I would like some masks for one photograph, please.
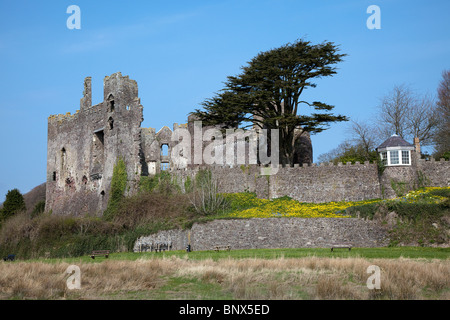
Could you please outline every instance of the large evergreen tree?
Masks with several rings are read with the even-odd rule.
[[[302,128],[304,132],[317,133],[327,129],[330,123],[347,120],[345,116],[331,114],[334,106],[317,101],[308,102],[300,98],[306,89],[316,87],[314,79],[331,76],[337,73],[334,65],[341,61],[345,54],[339,54],[337,46],[330,42],[313,45],[308,41],[298,40],[284,46],[260,53],[244,66],[240,75],[228,77],[224,89],[212,98],[205,100],[202,104],[203,110],[196,109],[192,114],[208,125],[220,125],[225,128],[247,127],[254,126],[264,129],[279,129],[280,162],[284,164],[293,164],[294,159],[295,129]],[[300,106],[309,106],[312,110],[303,110]]]

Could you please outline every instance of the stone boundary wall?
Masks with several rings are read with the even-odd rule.
[[[351,164],[337,163],[339,164],[327,163],[318,165],[312,164],[294,165],[294,167],[279,167],[277,173],[272,175],[262,175],[261,172],[264,168],[258,165],[224,166],[200,166],[171,171],[182,188],[188,177],[192,181],[200,169],[210,170],[219,181],[219,192],[232,193],[248,191],[256,193],[258,197],[270,199],[285,196],[289,196],[298,201],[313,203],[348,201],[357,201],[383,198],[387,199],[396,197],[398,192],[392,189],[395,182],[404,188],[406,192],[422,186],[445,187],[450,186],[450,162],[443,159],[439,161],[431,160],[414,159],[412,166],[398,166],[386,167],[384,171],[380,176],[377,164],[368,162]]]
[[[446,160],[442,158],[438,161],[433,158],[427,161],[420,159],[417,166],[417,172],[423,174],[421,178],[425,180],[424,183],[428,184],[433,187],[450,187],[450,161],[446,161]]]
[[[378,175],[378,169],[376,164],[358,164],[353,165],[349,164],[332,166],[310,166],[298,168],[292,167],[281,168],[276,175],[270,176],[269,182],[270,198],[275,198],[287,195],[299,201],[303,202],[322,203],[320,202],[357,201],[381,198],[381,190]]]
[[[171,171],[182,188],[188,177],[192,181],[199,170],[204,169],[210,170],[219,181],[219,192],[232,193],[248,191],[255,192],[259,198],[275,198],[285,196],[289,196],[298,201],[314,203],[337,201],[355,201],[381,198],[381,188],[379,180],[377,164],[367,162],[363,164],[358,163],[354,164],[345,164],[340,163],[336,165],[331,164],[319,165],[314,164],[290,167],[279,167],[277,173],[272,175],[262,175],[260,171],[266,168],[257,165],[237,166],[232,167],[226,166],[202,166],[180,170]]]
[[[393,198],[400,195],[420,187],[450,187],[450,161],[445,161],[445,159],[441,159],[438,161],[432,158],[430,160],[418,159],[412,158],[412,166],[396,166],[386,167],[380,178],[380,182],[382,197],[386,199]]]
[[[382,247],[387,245],[389,241],[387,231],[382,227],[371,221],[353,218],[254,218],[252,219],[220,219],[201,224],[197,223],[189,230],[183,230],[179,229],[162,231],[152,235],[139,238],[134,245],[134,252],[149,251],[146,246],[159,243],[171,243],[173,250],[185,250],[189,240],[194,251],[212,250],[215,245],[230,245],[232,250],[243,249],[274,248],[305,248],[330,247],[334,244],[350,244],[355,247]]]

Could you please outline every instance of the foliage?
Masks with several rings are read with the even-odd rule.
[[[217,178],[213,176],[210,170],[199,170],[196,175],[192,193],[190,195],[190,201],[195,211],[200,214],[205,215],[217,214],[222,211],[222,212],[228,207],[228,203],[226,199],[223,195],[218,193],[218,182]]]
[[[439,244],[448,242],[449,238],[446,230],[450,229],[450,188],[427,187],[412,191],[404,196],[389,200],[385,200],[368,204],[357,205],[347,208],[345,212],[353,216],[358,216],[362,218],[386,220],[389,213],[394,213],[398,216],[396,224],[392,228],[390,232],[391,245],[405,244],[409,245],[417,243],[421,245]]]
[[[339,48],[330,41],[315,45],[303,40],[298,41],[265,52],[261,52],[242,68],[242,73],[236,76],[229,76],[221,93],[210,99],[205,100],[202,104],[204,110],[197,109],[192,114],[208,125],[219,125],[226,128],[235,128],[244,124],[244,128],[256,126],[260,128],[273,129],[279,129],[281,164],[293,164],[294,152],[294,130],[300,126],[305,132],[316,133],[326,130],[330,123],[348,120],[345,116],[332,114],[333,106],[318,101],[308,102],[300,98],[305,89],[317,87],[312,81],[319,78],[331,76],[336,74],[336,68],[332,66],[340,62],[346,54],[338,54]],[[308,106],[314,109],[310,116],[299,108],[304,105]]]
[[[128,176],[127,177],[126,165],[123,159],[119,158],[114,166],[113,170],[113,174],[111,182],[110,193],[109,197],[108,206],[103,215],[106,220],[111,219],[115,212],[121,200],[124,198],[126,189]]]
[[[386,168],[385,162],[384,164],[382,160],[378,155],[376,161],[377,164],[378,174],[381,176],[385,170]],[[383,188],[385,187],[383,186],[382,186]],[[383,197],[384,199],[384,194]]]
[[[181,227],[184,221],[188,220],[192,214],[188,211],[189,203],[188,196],[180,193],[174,194],[168,194],[155,192],[142,193],[123,199],[119,205],[112,221],[124,227],[129,230],[150,226],[152,224],[158,224],[161,226]]]
[[[189,176],[188,177],[187,175],[186,180],[184,184],[185,193],[189,193],[193,191],[193,182]]]
[[[163,171],[153,176],[141,176],[140,180],[139,187],[140,192],[156,192],[161,193],[172,194],[180,192],[182,190],[178,184],[168,172]]]
[[[98,217],[84,216],[78,217],[53,215],[45,213],[32,218],[23,212],[12,217],[4,222],[0,231],[0,255],[15,253],[19,259],[43,257],[72,257],[89,254],[92,250],[107,249],[112,252],[127,251],[132,251],[135,242],[140,236],[152,234],[160,230],[179,228],[189,224],[190,220],[196,219],[188,209],[189,203],[186,195],[179,194],[173,195],[167,195],[159,193],[142,193],[136,196],[123,198],[117,206],[109,221]]]
[[[121,242],[116,238],[122,230],[122,227],[113,223],[104,221],[99,218],[63,216],[43,214],[33,218],[24,213],[20,213],[6,221],[2,226],[0,233],[0,255],[15,253],[20,259],[46,256],[51,257],[60,257],[77,256],[82,254],[86,254],[95,249],[106,247],[114,251],[121,247]]]
[[[36,217],[37,216],[45,211],[45,200],[40,200],[42,201],[37,202],[31,214],[32,217]]]
[[[225,216],[236,218],[260,218],[283,217],[318,218],[342,218],[349,217],[343,211],[347,208],[358,203],[355,202],[337,202],[321,203],[317,204],[313,203],[302,203],[287,196],[270,200],[257,198],[255,193],[244,192],[244,193],[225,194],[226,199],[230,201],[230,208]],[[371,200],[363,203],[370,203],[378,200]]]
[[[417,173],[418,183],[418,187],[420,188],[424,188],[430,185],[431,184],[431,180],[420,170],[418,170]]]
[[[154,176],[142,176],[140,177],[139,186],[139,191],[142,192],[149,192],[153,191],[158,184],[159,182],[158,176],[156,175]]]
[[[450,161],[450,151],[446,151],[448,152],[444,152],[441,157],[442,158],[443,158],[448,161],[449,159]]]
[[[5,202],[4,200],[3,207],[0,212],[1,213],[0,220],[4,220],[9,218],[15,214],[21,211],[26,209],[24,198],[23,196],[18,189],[12,189],[7,192]]]
[[[353,165],[357,162],[363,163],[366,161],[377,161],[379,157],[378,156],[376,151],[374,150],[370,151],[368,159],[363,153],[362,155],[361,150],[359,146],[353,146],[349,149],[345,151],[341,156],[333,160],[334,163],[340,162],[344,163],[351,162]]]
[[[395,193],[396,193],[397,197],[402,197],[406,192],[407,188],[407,184],[406,182],[398,181],[391,179],[390,184],[391,182],[391,186]]]
[[[327,153],[319,155],[319,162],[333,162],[335,165],[339,162],[345,163],[350,162],[353,164],[358,161],[358,162],[363,163],[366,161],[370,161],[375,162],[379,160],[378,153],[374,150],[369,150],[368,152],[362,144],[354,144],[349,141],[345,141],[336,148]]]
[[[322,203],[301,203],[289,197],[283,197],[270,200],[257,198],[255,193],[246,192],[229,194],[224,194],[225,198],[229,201],[229,209],[220,217],[245,218],[295,217],[308,218],[324,218],[328,217],[337,218],[342,218],[354,216],[365,218],[373,219],[374,215],[383,207],[388,210],[397,212],[401,216],[410,219],[414,219],[426,215],[432,215],[437,212],[441,212],[449,202],[450,188],[443,188],[429,187],[410,192],[406,195],[392,200],[381,200],[377,199],[361,201],[349,201]]]

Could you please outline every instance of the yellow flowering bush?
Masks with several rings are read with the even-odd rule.
[[[292,199],[288,197],[284,197],[270,200],[266,199],[258,199],[254,193],[244,193],[226,194],[225,197],[230,202],[231,209],[228,215],[229,217],[248,218],[288,217],[315,218],[323,218],[327,217],[334,218],[344,218],[349,216],[344,214],[343,210],[353,205],[374,202],[379,200],[352,202],[348,201],[323,203],[303,203]]]
[[[396,201],[403,201],[411,203],[426,200],[429,202],[438,203],[447,200],[450,193],[450,187],[427,187],[416,190],[413,190],[403,197],[399,197],[394,199]],[[447,194],[447,196],[440,195],[442,194]]]
[[[322,203],[303,203],[286,196],[284,197],[270,200],[257,198],[256,194],[248,192],[228,194],[224,194],[230,205],[230,210],[226,216],[240,218],[258,218],[281,217],[318,218],[342,218],[351,217],[345,213],[345,209],[355,206],[360,206],[385,201],[394,201],[407,202],[411,203],[424,200],[438,203],[447,199],[446,194],[450,193],[450,188],[442,188],[430,187],[412,191],[405,196],[389,200],[382,200],[378,199],[361,201],[346,201]],[[439,193],[444,194],[444,196],[440,195]]]

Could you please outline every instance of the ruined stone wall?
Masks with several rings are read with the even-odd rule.
[[[116,73],[104,79],[104,102],[90,107],[90,79],[86,78],[84,95],[81,101],[80,110],[73,114],[50,116],[48,120],[47,173],[46,210],[59,214],[66,214],[77,215],[87,213],[100,213],[106,208],[114,165],[119,157],[123,158],[127,166],[128,182],[127,193],[133,193],[136,189],[141,172],[140,161],[140,125],[142,121],[142,107],[137,96],[137,85],[135,81]]]
[[[298,201],[315,203],[335,201],[355,201],[381,198],[381,189],[378,177],[377,165],[366,162],[362,164],[345,164],[320,166],[310,165],[278,168],[278,173],[271,175],[261,175],[263,167],[257,165],[228,167],[210,167],[204,166],[198,168],[172,172],[179,181],[180,185],[184,184],[188,176],[193,179],[200,168],[211,170],[213,174],[218,180],[220,192],[230,193],[247,191],[254,192],[261,198],[275,198],[287,195]]]
[[[374,222],[352,218],[255,218],[251,219],[215,220],[207,223],[196,224],[189,230],[178,229],[159,232],[153,235],[139,238],[134,245],[134,251],[146,251],[151,244],[164,243],[172,243],[172,250],[185,250],[189,240],[193,250],[211,250],[217,245],[230,245],[232,250],[243,249],[278,248],[330,247],[335,244],[350,244],[355,247],[379,247],[386,246],[389,242],[387,231]]]

